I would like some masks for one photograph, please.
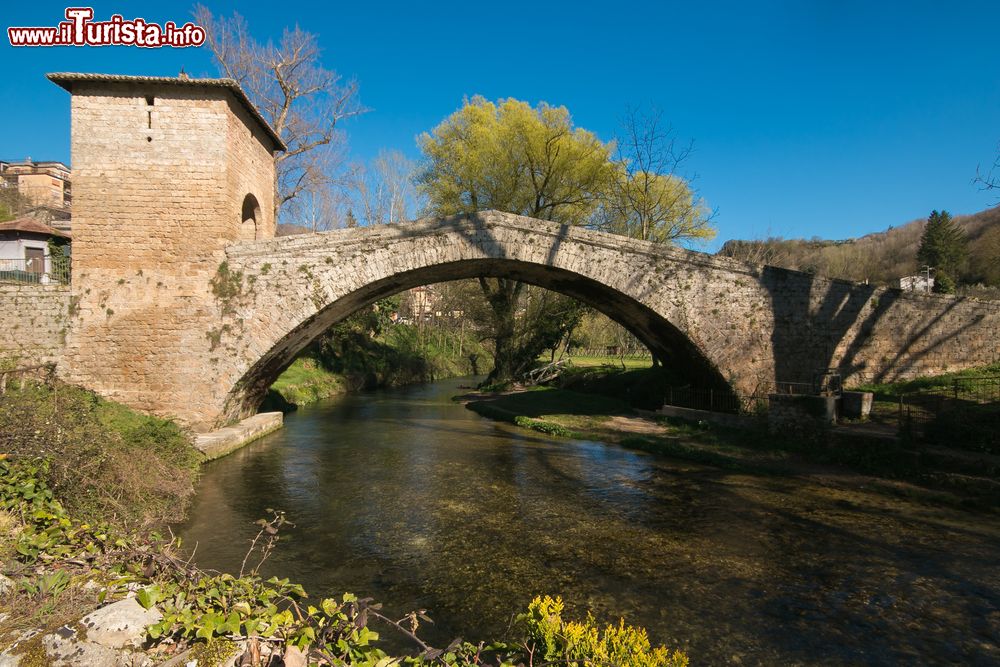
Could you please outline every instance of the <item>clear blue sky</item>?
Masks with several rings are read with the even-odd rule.
[[[363,160],[383,148],[397,148],[416,157],[415,137],[456,109],[464,96],[511,97],[568,106],[576,123],[609,139],[627,105],[651,104],[660,108],[682,137],[694,138],[697,149],[688,166],[698,174],[697,187],[718,213],[719,240],[772,235],[839,238],[861,235],[923,216],[934,208],[969,214],[997,203],[998,194],[981,192],[971,182],[978,165],[992,165],[1000,138],[1000,2],[857,2],[850,0],[722,3],[610,2],[307,2],[287,1],[239,4],[257,38],[279,37],[283,26],[297,24],[320,35],[325,65],[359,81],[362,101],[371,112],[345,125],[354,156]],[[43,77],[49,70],[175,75],[182,65],[192,75],[216,75],[207,49],[69,48],[12,48],[2,36],[0,159],[69,159],[69,96]],[[97,20],[118,13],[159,23],[189,21],[192,3],[117,2],[94,5]],[[2,25],[56,25],[66,5],[39,1],[5,4]],[[238,3],[208,1],[214,12],[230,14]]]

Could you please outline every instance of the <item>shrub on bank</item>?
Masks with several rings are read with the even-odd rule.
[[[622,667],[686,667],[689,663],[688,657],[678,649],[672,652],[663,646],[652,648],[645,630],[626,625],[622,619],[617,625],[598,626],[590,616],[585,622],[567,621],[562,618],[564,606],[560,597],[543,596],[535,598],[529,605],[527,613],[518,617],[517,621],[523,628],[527,637],[525,645],[531,647],[531,656],[537,656],[538,663],[563,664],[574,666],[595,665],[614,665]]]
[[[26,381],[19,386],[8,386],[0,401],[0,452],[19,457],[42,457],[50,462],[41,473],[43,480],[64,503],[71,514],[89,522],[104,521],[129,528],[147,524],[160,524],[181,519],[194,486],[202,456],[179,427],[172,422],[137,413],[118,404],[101,399],[92,392],[57,382],[50,384]]]
[[[376,334],[348,323],[335,326],[291,365],[270,388],[279,396],[270,398],[267,404],[268,409],[282,409],[278,397],[288,404],[301,405],[349,391],[406,385],[459,376],[474,375],[488,367],[489,355],[474,337],[440,327],[421,330],[412,325],[395,324],[382,329]]]

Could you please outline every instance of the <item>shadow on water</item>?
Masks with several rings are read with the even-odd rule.
[[[512,615],[538,593],[562,594],[575,615],[591,610],[599,620],[625,619],[649,629],[652,640],[686,648],[696,664],[997,664],[1000,660],[1000,531],[995,516],[932,508],[821,480],[736,473],[590,442],[554,439],[484,419],[449,400],[463,382],[449,381],[426,386],[348,396],[311,406],[288,416],[284,430],[207,466],[191,518],[182,533],[203,567],[237,571],[253,532],[252,523],[270,507],[284,510],[295,524],[264,570],[300,581],[317,596],[348,590],[383,601],[392,613],[427,607],[437,622],[427,635],[438,644],[458,635],[473,639],[502,635]]]

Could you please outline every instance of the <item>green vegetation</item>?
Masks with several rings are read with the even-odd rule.
[[[918,274],[923,263],[938,267],[937,262],[917,261],[927,220],[917,220],[855,239],[841,240],[771,238],[748,241],[736,240],[726,241],[718,254],[760,264],[769,264],[814,273],[824,276],[897,287],[899,278]],[[951,222],[967,238],[968,260],[959,262],[952,279],[959,283],[958,293],[989,298],[999,298],[1000,278],[1000,207],[994,207],[973,215],[955,217]]]
[[[420,186],[428,201],[428,210],[439,216],[493,209],[566,224],[585,224],[595,212],[601,192],[606,191],[611,181],[611,148],[586,129],[574,127],[568,109],[541,104],[536,108],[512,98],[495,103],[476,96],[419,140],[425,157],[425,169],[419,176]],[[525,284],[512,278],[480,279],[481,294],[490,308],[485,324],[494,343],[494,365],[486,382],[510,381],[520,375],[549,344],[539,344],[530,327],[518,337],[517,325]],[[569,324],[572,318],[545,312],[526,321],[547,325]],[[564,298],[552,298],[551,309],[564,312],[571,304]]]
[[[620,368],[623,366],[627,369],[642,369],[649,368],[653,362],[650,358],[632,357],[619,357],[607,355],[578,355],[574,354],[566,357],[573,367],[579,368],[600,367],[605,367]]]
[[[542,663],[577,665],[615,665],[621,667],[688,667],[688,657],[678,650],[671,652],[662,646],[655,648],[651,646],[644,630],[625,625],[624,621],[601,629],[590,618],[585,622],[564,621],[562,617],[563,605],[561,598],[535,597],[529,605],[527,613],[517,619],[526,626],[529,641],[533,646],[532,656]]]
[[[1000,362],[994,364],[928,377],[921,377],[889,383],[878,383],[861,385],[855,388],[858,391],[866,391],[873,392],[876,400],[882,400],[893,401],[901,395],[916,392],[925,392],[930,391],[944,395],[949,394],[952,390],[955,380],[985,376],[1000,376]]]
[[[553,384],[558,387],[588,394],[595,394],[618,397],[632,407],[650,410],[659,409],[663,404],[668,387],[672,384],[683,384],[671,376],[668,369],[652,366],[648,360],[644,365],[623,368],[619,365],[586,366],[577,364],[575,357],[570,365]]]
[[[2,457],[0,461],[0,546],[4,573],[19,578],[16,591],[5,593],[5,608],[14,612],[0,621],[0,647],[28,629],[41,628],[43,633],[75,621],[99,603],[119,599],[130,588],[138,588],[136,600],[142,607],[160,609],[163,618],[147,628],[147,655],[160,660],[186,647],[196,648],[199,657],[234,655],[233,638],[249,638],[252,646],[267,644],[279,653],[295,647],[331,665],[428,665],[607,664],[648,667],[677,667],[689,664],[683,652],[651,647],[645,632],[623,623],[601,629],[592,622],[563,621],[561,599],[536,598],[514,624],[510,639],[486,645],[457,640],[444,649],[433,648],[416,636],[419,625],[431,620],[419,610],[396,622],[380,613],[380,605],[347,593],[337,598],[317,599],[313,605],[302,586],[274,577],[264,580],[257,571],[276,546],[285,517],[279,512],[258,522],[261,528],[244,561],[257,563],[239,575],[205,573],[184,559],[177,542],[146,531],[130,532],[110,523],[84,523],[72,516],[47,483],[51,461],[32,456]],[[381,635],[375,627],[397,632],[413,641],[414,653],[393,658],[376,645]],[[38,638],[21,643],[15,650],[26,664],[49,664]]]
[[[345,385],[343,377],[322,367],[315,359],[308,357],[299,357],[279,377],[271,387],[285,402],[295,405],[302,405],[345,392]]]
[[[142,571],[160,540],[154,528],[183,518],[202,457],[182,431],[171,422],[139,414],[84,390],[56,382],[50,384],[28,380],[9,382],[0,402],[0,571],[17,583],[17,591],[3,600],[8,616],[0,627],[0,644],[6,633],[41,627],[50,630],[75,620],[98,605],[106,594],[124,594],[123,588],[101,590],[112,580],[128,581],[130,569]],[[40,645],[28,644],[24,650],[44,655]]]
[[[221,305],[223,314],[229,314],[233,313],[240,298],[244,295],[243,272],[230,270],[228,262],[224,261],[219,266],[216,273],[210,280],[213,294]]]
[[[935,210],[929,216],[917,253],[917,258],[919,262],[935,270],[935,280],[934,291],[941,293],[953,293],[963,264],[968,256],[968,240],[963,230],[956,225],[947,211],[939,212]]]
[[[300,405],[348,391],[370,388],[396,386],[474,374],[476,368],[471,358],[489,359],[488,352],[472,337],[445,327],[421,327],[414,325],[386,323],[375,325],[364,320],[369,316],[367,311],[334,327],[309,348],[276,381],[270,388],[288,403]]]
[[[590,131],[575,126],[567,108],[541,104],[535,107],[511,98],[491,102],[477,95],[419,139],[425,162],[417,180],[431,214],[446,216],[492,209],[566,225],[590,226],[644,240],[669,243],[714,236],[709,213],[688,182],[675,173],[683,153],[674,151],[671,133],[656,115],[646,118],[633,113],[622,130],[623,140],[605,143]],[[481,297],[488,306],[477,323],[493,343],[494,365],[485,384],[508,382],[520,377],[543,351],[556,348],[581,321],[585,308],[573,299],[526,288],[524,283],[510,278],[479,278]]]
[[[101,399],[91,392],[63,384],[50,385],[26,381],[19,387],[8,387],[0,403],[0,453],[16,456],[41,456],[51,461],[40,473],[56,495],[64,500],[68,511],[85,521],[110,521],[126,527],[165,523],[183,518],[185,503],[193,490],[201,455],[191,445],[186,435],[172,422],[136,413],[118,404]]]
[[[0,187],[0,222],[5,222],[16,218],[28,210],[32,204],[31,200],[21,193],[18,187]]]

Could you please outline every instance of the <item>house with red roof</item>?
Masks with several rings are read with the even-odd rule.
[[[65,283],[69,281],[69,244],[71,237],[69,233],[58,230],[34,218],[22,217],[11,221],[0,223],[0,282],[26,282],[46,284],[57,283]]]

